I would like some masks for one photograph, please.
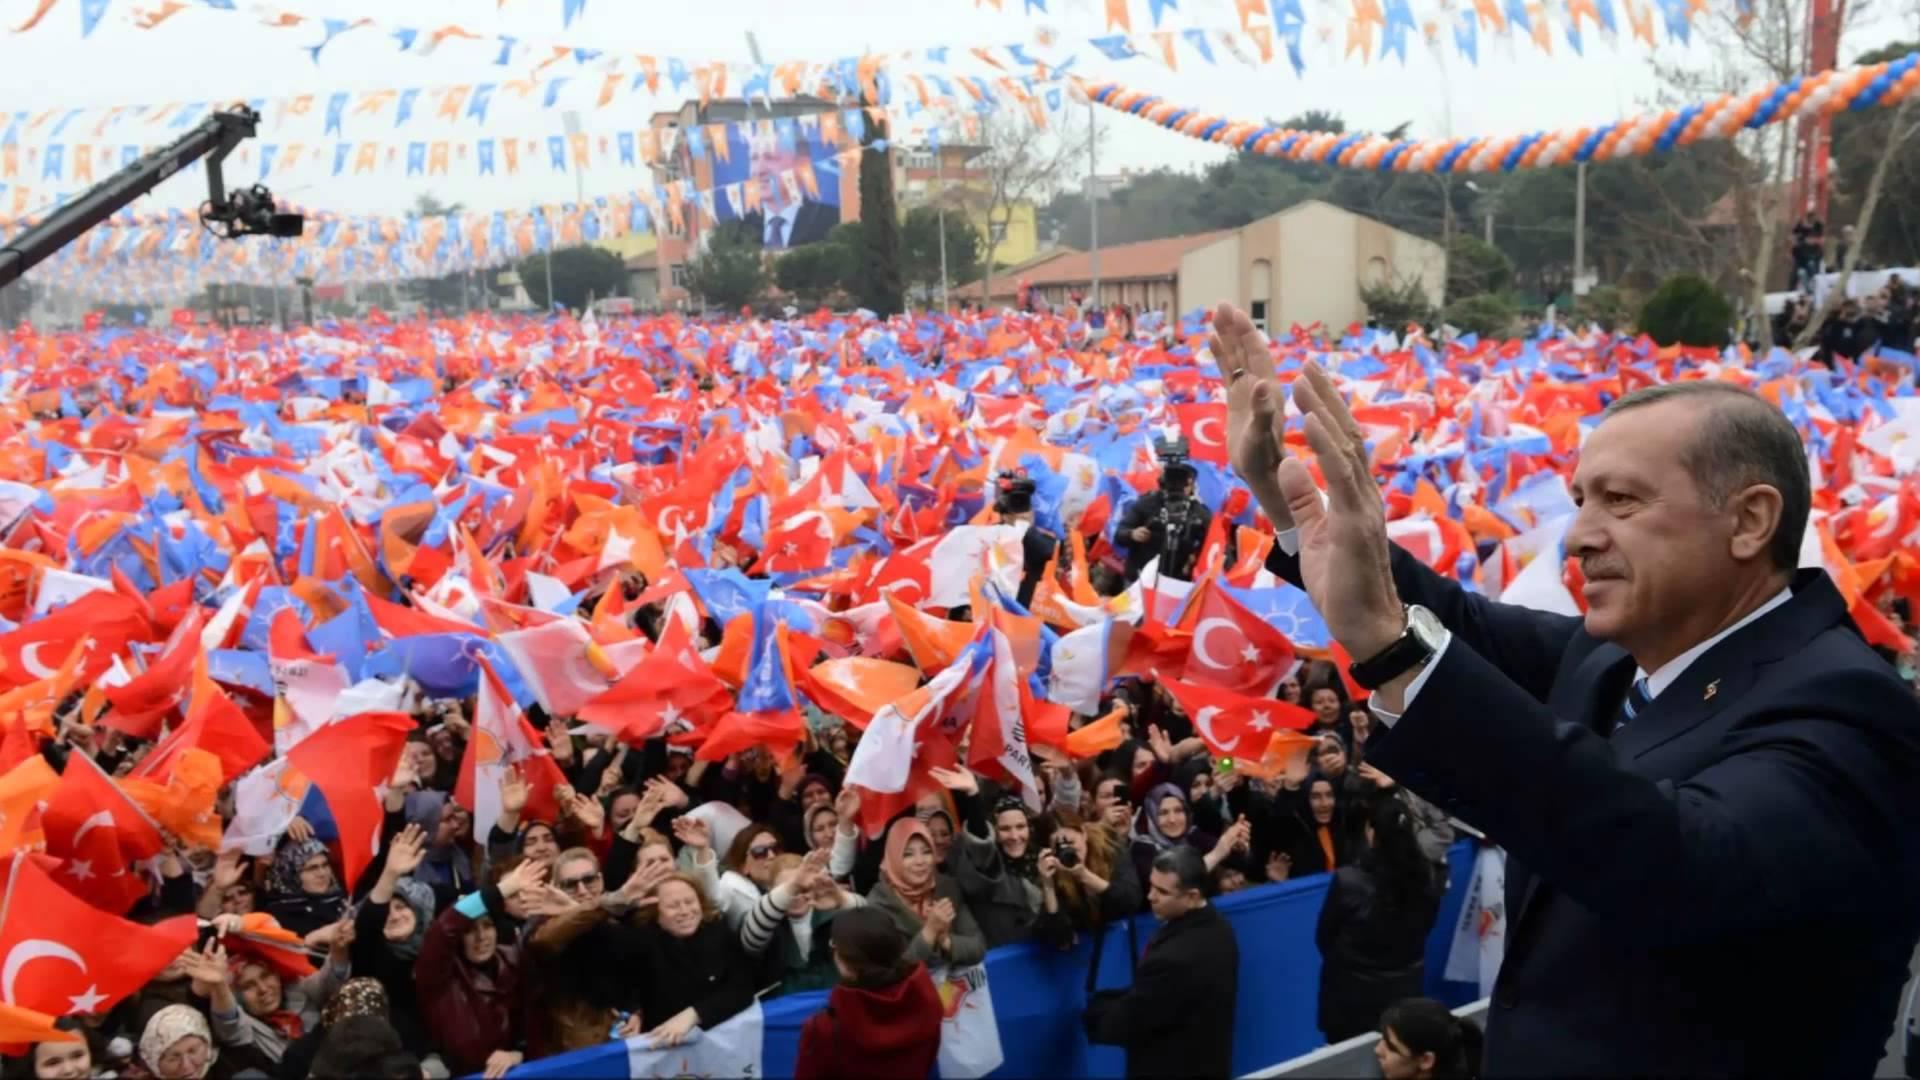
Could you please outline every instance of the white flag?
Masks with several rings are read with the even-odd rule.
[[[1505,904],[1505,851],[1496,847],[1483,847],[1478,852],[1450,949],[1444,975],[1447,981],[1477,982],[1481,996],[1490,995],[1503,958],[1507,924]]]
[[[1001,1066],[1005,1059],[993,1006],[987,970],[982,964],[956,970],[942,970],[934,973],[934,982],[945,1007],[941,1043],[937,1060],[941,1080],[969,1080],[987,1075]]]
[[[761,1077],[765,1075],[763,1064],[764,1019],[760,1003],[756,1000],[748,1009],[708,1031],[695,1028],[679,1046],[654,1048],[648,1036],[633,1036],[626,1041],[630,1074],[633,1079],[684,1077]]]
[[[220,850],[238,850],[253,856],[270,856],[304,801],[307,783],[296,771],[294,777],[287,777],[288,759],[279,756],[241,776],[233,786],[234,814],[224,833]]]

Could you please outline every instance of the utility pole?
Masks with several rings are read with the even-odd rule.
[[[1586,270],[1585,257],[1586,185],[1586,162],[1579,162],[1576,169],[1576,187],[1573,295],[1578,296],[1585,292],[1584,282]]]
[[[1494,215],[1490,209],[1484,216],[1484,241],[1489,246],[1494,246]]]
[[[944,205],[945,201],[943,148],[937,141],[933,148],[936,166],[936,188],[935,197],[937,213],[938,245],[940,264],[940,301],[943,314],[950,310],[948,292],[948,261],[945,228]]]
[[[1097,172],[1097,114],[1094,103],[1090,98],[1088,102],[1089,118],[1088,148],[1089,154],[1088,196],[1090,215],[1090,283],[1089,304],[1092,309],[1099,308],[1100,278],[1099,205],[1100,199],[1099,182]]]

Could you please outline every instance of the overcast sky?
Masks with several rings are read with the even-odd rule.
[[[1219,53],[1213,68],[1183,48],[1178,72],[1150,59],[1111,61],[1083,43],[1104,33],[1101,0],[1047,0],[1047,15],[1025,15],[1022,0],[1004,0],[1002,12],[969,0],[784,0],[585,0],[585,12],[563,29],[561,0],[497,0],[434,0],[282,0],[287,9],[314,16],[377,15],[383,22],[431,28],[453,23],[484,34],[511,34],[524,41],[699,59],[748,61],[747,32],[755,32],[765,61],[830,58],[863,52],[953,45],[958,68],[968,47],[1022,43],[1038,54],[1078,55],[1077,72],[1124,81],[1186,104],[1235,117],[1288,116],[1310,108],[1336,110],[1353,127],[1379,129],[1410,121],[1416,134],[1491,134],[1603,122],[1643,108],[1658,90],[1648,47],[1625,37],[1615,45],[1592,39],[1578,58],[1558,39],[1549,58],[1528,43],[1506,48],[1483,39],[1477,68],[1448,47],[1442,60],[1415,36],[1407,61],[1349,59],[1310,42],[1304,78],[1282,62],[1250,69]],[[446,42],[430,56],[401,53],[394,41],[373,30],[356,30],[331,43],[316,63],[305,50],[324,36],[317,23],[291,29],[263,28],[255,15],[188,8],[154,30],[137,29],[130,18],[160,0],[114,0],[90,39],[80,34],[82,0],[57,0],[45,23],[25,35],[0,31],[0,111],[161,103],[237,97],[262,98],[398,87],[432,87],[527,77],[535,63],[523,56],[497,67],[498,43]],[[277,194],[312,206],[353,211],[399,211],[425,190],[477,209],[508,209],[574,197],[575,180],[541,165],[514,177],[477,177],[471,164],[440,177],[332,177],[326,168],[295,168],[269,179]],[[432,140],[496,135],[542,140],[561,131],[560,112],[499,94],[487,123],[439,121],[424,98],[408,127],[396,133],[390,121],[349,123],[347,139]],[[1213,161],[1221,151],[1102,109],[1102,171]],[[585,112],[584,127],[592,135],[639,129],[652,112],[680,104],[662,80],[660,96],[623,91],[611,107]],[[1178,0],[1165,26],[1225,29],[1239,25],[1231,0]],[[260,141],[326,143],[317,110],[304,121],[270,117]],[[644,179],[640,169],[603,168],[584,177],[588,196],[628,190]],[[167,205],[190,206],[204,196],[203,180],[183,175],[153,197]],[[576,79],[564,103],[591,105],[603,74],[566,62]],[[43,0],[0,0],[0,24],[19,26]],[[1704,58],[1659,36],[1661,59],[1691,64]],[[1034,48],[1034,32],[1042,26],[1058,30],[1060,43],[1050,50]],[[1149,28],[1146,0],[1131,0],[1136,32]],[[66,142],[89,136],[93,124],[81,121],[66,133]],[[1414,0],[1415,13],[1437,10],[1442,0]],[[1873,44],[1855,38],[1842,51],[1847,56]],[[1308,0],[1309,21],[1329,2]],[[255,180],[258,165],[249,165],[235,179]]]

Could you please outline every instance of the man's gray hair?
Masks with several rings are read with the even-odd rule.
[[[1753,391],[1721,380],[1695,380],[1644,387],[1615,401],[1604,411],[1603,418],[1670,400],[1697,401],[1703,415],[1681,460],[1708,504],[1719,509],[1736,492],[1758,483],[1773,486],[1782,496],[1782,511],[1768,550],[1776,569],[1791,572],[1798,567],[1800,550],[1811,507],[1811,486],[1804,448],[1797,430],[1778,408]]]

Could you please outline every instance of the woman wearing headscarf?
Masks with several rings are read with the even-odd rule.
[[[156,1012],[145,1025],[138,1046],[139,1061],[159,1080],[204,1080],[211,1076],[226,1074],[213,1072],[219,1056],[206,1018],[198,1010],[186,1005],[170,1005]]]
[[[346,896],[334,871],[328,849],[323,842],[309,836],[305,840],[285,839],[274,854],[264,909],[284,928],[304,937],[338,922],[345,912]]]
[[[1410,813],[1401,801],[1389,798],[1376,801],[1364,826],[1366,849],[1355,864],[1335,870],[1315,931],[1322,958],[1317,1022],[1329,1042],[1339,1042],[1374,1030],[1383,1011],[1393,1003],[1422,993],[1426,944],[1440,904],[1440,881],[1419,847]]]
[[[289,985],[272,965],[252,953],[229,959],[226,949],[211,941],[206,949],[187,954],[194,993],[208,1001],[214,1035],[233,1067],[252,1066],[276,1072],[287,1048],[320,1020],[320,1007],[345,982],[348,964],[346,934],[334,933],[326,962],[319,970]],[[238,917],[222,916],[214,922],[221,935],[238,928]]]
[[[488,1077],[499,1077],[522,1060],[522,1011],[519,993],[520,959],[516,947],[507,943],[508,934],[497,928],[485,895],[475,891],[444,911],[430,926],[414,968],[415,988],[429,1032],[455,1076],[483,1070]],[[545,884],[547,869],[543,864],[524,862],[503,876],[497,887],[501,898],[511,901],[523,891]]]
[[[319,1051],[328,1031],[352,1017],[370,1017],[389,1022],[391,1010],[388,988],[379,979],[365,976],[358,976],[347,980],[321,1010],[319,1023],[311,1027],[288,1047],[281,1060],[279,1075],[290,1080],[309,1076],[315,1056]]]
[[[887,831],[878,882],[867,896],[870,904],[888,913],[900,929],[911,937],[907,958],[934,965],[943,963],[958,967],[977,963],[985,956],[986,942],[954,879],[938,873],[933,840],[926,825],[911,816],[896,820]]]
[[[407,795],[405,802],[406,823],[421,827],[427,840],[424,857],[411,876],[434,889],[437,903],[446,903],[475,889],[479,882],[476,863],[472,850],[471,815],[442,791],[424,791]]]
[[[1137,881],[1149,880],[1153,860],[1161,854],[1179,846],[1192,847],[1203,856],[1208,873],[1237,848],[1246,848],[1250,842],[1250,828],[1244,818],[1238,820],[1218,837],[1203,833],[1194,827],[1187,797],[1178,787],[1170,783],[1162,783],[1151,790],[1137,815],[1131,838],[1131,854]]]
[[[425,857],[427,838],[420,826],[409,826],[389,843],[380,875],[355,916],[355,935],[350,954],[354,975],[376,977],[389,991],[389,1019],[409,1050],[422,1054],[431,1049],[415,990],[413,969],[435,915],[435,899],[432,888],[410,876]]]
[[[980,926],[988,949],[1029,939],[1050,898],[1055,911],[1059,902],[1043,884],[1039,869],[1043,840],[1038,834],[1036,819],[1018,797],[1003,796],[994,801],[991,815],[987,812],[977,777],[965,767],[931,770],[931,777],[952,792],[964,824],[948,864],[967,906]]]

